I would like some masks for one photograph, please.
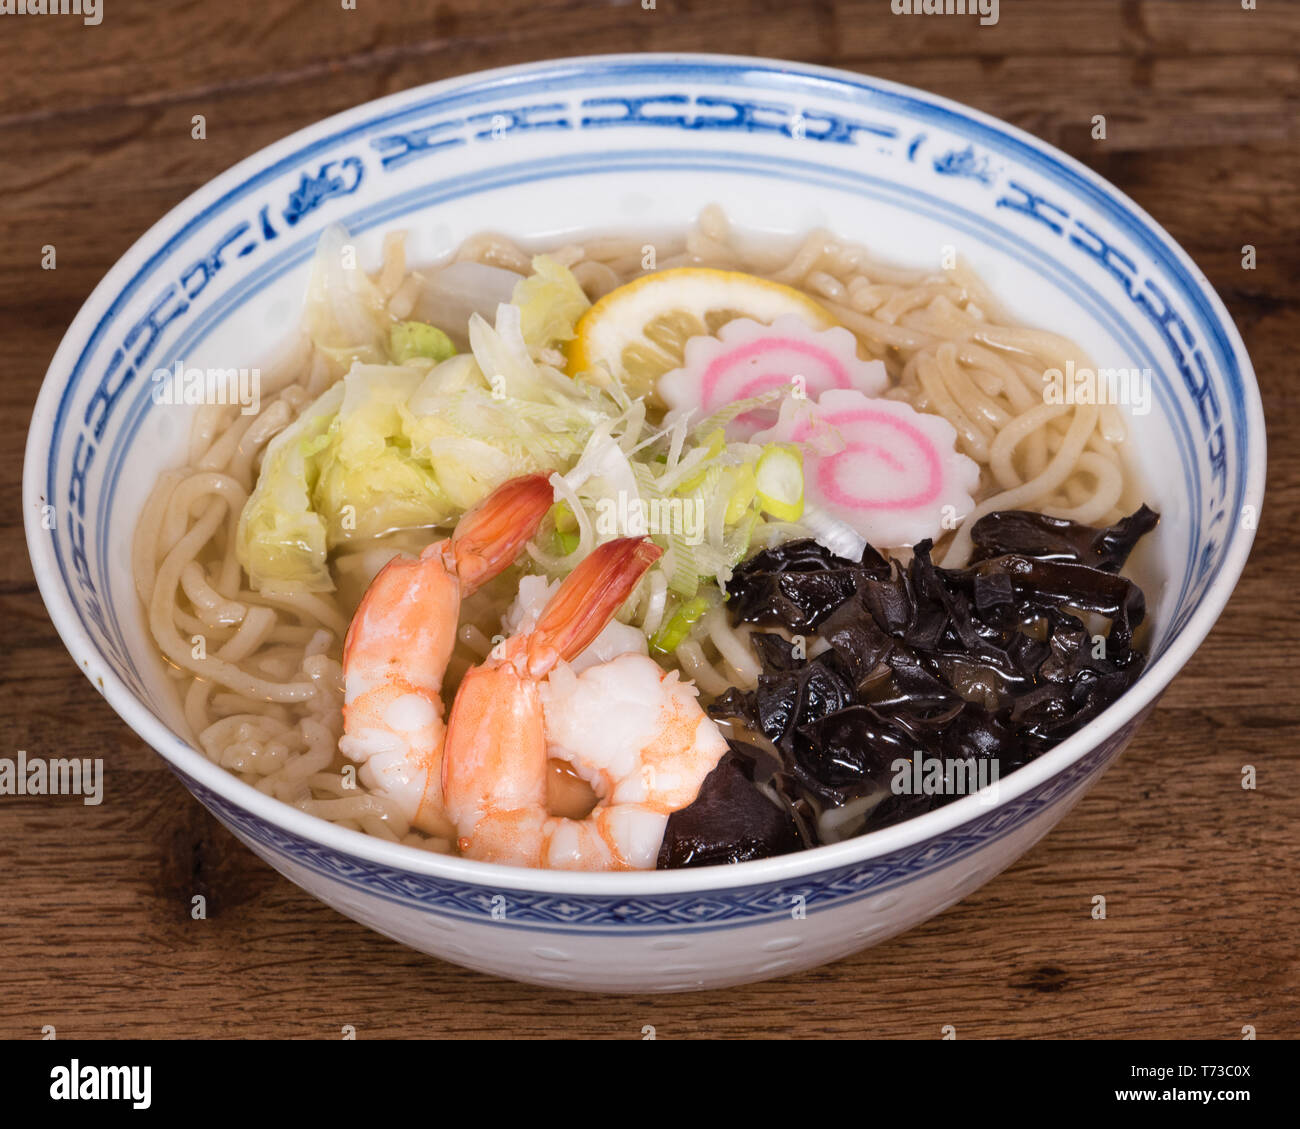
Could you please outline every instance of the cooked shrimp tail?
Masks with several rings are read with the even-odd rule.
[[[525,544],[534,534],[553,502],[553,489],[545,475],[535,474],[512,479],[500,486],[460,519],[450,540],[462,592],[467,595],[502,572],[517,559]]]
[[[662,555],[662,549],[644,538],[624,538],[599,545],[568,576],[546,606],[528,640],[528,671],[534,677],[541,677],[552,669],[559,660],[572,661],[595,640],[635,589],[644,574]]]

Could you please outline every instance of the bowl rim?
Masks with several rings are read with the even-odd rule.
[[[1222,331],[1241,373],[1246,435],[1243,501],[1261,514],[1266,468],[1266,441],[1262,404],[1254,369],[1233,319],[1207,278],[1173,237],[1133,200],[1082,163],[1039,138],[982,111],[914,87],[842,69],[773,58],[712,53],[648,52],[589,55],[542,60],[457,75],[374,99],[312,123],[254,152],[188,195],[143,233],[106,273],[82,305],[62,339],[43,378],[29,428],[23,475],[24,520],[28,550],[43,602],[70,655],[125,723],[173,768],[259,820],[330,850],[398,871],[487,888],[608,898],[685,894],[769,885],[864,864],[939,836],[1000,808],[1057,776],[1126,726],[1157,698],[1210,632],[1235,588],[1249,554],[1255,531],[1234,520],[1222,565],[1176,638],[1119,700],[1062,743],[999,781],[997,801],[991,805],[976,792],[928,813],[858,837],[770,859],[679,870],[616,872],[558,871],[507,866],[429,852],[338,827],[247,785],[170,731],[100,659],[57,575],[51,539],[40,524],[46,458],[55,415],[77,352],[116,291],[182,218],[218,200],[232,184],[289,156],[306,142],[319,140],[376,114],[462,87],[554,73],[557,78],[599,65],[722,64],[891,94],[935,106],[1038,151],[1123,208],[1188,272]]]

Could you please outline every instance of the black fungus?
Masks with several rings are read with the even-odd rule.
[[[658,858],[658,868],[681,868],[739,862],[789,853],[805,846],[795,815],[788,806],[776,803],[755,786],[752,764],[732,746],[705,780],[695,802],[669,816]]]
[[[907,732],[870,706],[850,705],[845,708],[800,725],[794,735],[792,773],[796,781],[810,791],[824,804],[828,802],[836,806],[886,786],[893,773],[892,765],[900,759],[910,761],[916,750],[915,742]]]
[[[961,794],[957,788],[911,794],[890,788],[896,773],[941,761],[995,770],[998,778],[1028,763],[1099,714],[1135,682],[1146,660],[1132,640],[1146,613],[1142,591],[1119,572],[1136,543],[1159,519],[1145,506],[1112,526],[1101,530],[1024,511],[992,512],[973,525],[973,561],[966,569],[943,569],[931,561],[929,541],[916,544],[909,565],[891,564],[869,547],[859,562],[840,559],[812,541],[793,541],[759,553],[735,569],[727,606],[733,622],[763,625],[751,636],[763,672],[754,691],[731,689],[711,703],[710,714],[767,739],[777,755],[736,740],[693,804],[671,816],[659,866],[683,866],[764,857],[817,844],[815,813],[882,794],[848,833],[863,833],[925,813]],[[1090,614],[1108,621],[1104,634],[1096,634]]]
[[[812,631],[837,607],[854,592],[860,575],[888,576],[888,563],[868,546],[861,561],[856,564],[838,557],[812,540],[796,540],[761,551],[738,567],[727,587],[731,614],[740,622],[778,622],[795,632]]]
[[[1154,528],[1159,516],[1144,504],[1135,513],[1104,529],[1098,529],[1067,520],[1029,511],[999,511],[984,516],[973,525],[971,535],[975,548],[971,558],[972,562],[1008,554],[1032,556],[1040,560],[1055,560],[1081,564],[1118,573],[1139,539]]]
[[[802,661],[796,654],[794,644],[778,633],[755,632],[750,635],[750,641],[758,658],[765,670],[774,671],[789,671],[796,670]]]

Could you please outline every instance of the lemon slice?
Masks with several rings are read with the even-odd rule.
[[[836,326],[834,317],[810,297],[791,287],[741,272],[716,269],[686,267],[647,274],[608,293],[587,310],[579,320],[567,349],[568,373],[596,372],[602,365],[621,379],[630,396],[653,395],[660,376],[683,365],[685,342],[691,337],[714,334],[727,322],[743,316],[766,324],[787,313],[798,315],[816,330]]]

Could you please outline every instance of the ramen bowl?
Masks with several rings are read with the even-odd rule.
[[[561,60],[466,76],[404,92],[326,120],[256,154],[189,197],[142,237],[94,290],[53,357],[30,428],[24,483],[28,544],[42,596],[71,654],[92,684],[225,826],[284,876],[347,916],[427,954],[497,975],[560,988],[643,993],[719,987],[794,973],[880,942],[945,909],[1013,863],[1066,814],[1124,748],[1159,695],[1210,630],[1244,566],[1262,496],[1265,461],[1262,410],[1250,363],[1225,308],[1188,256],[1134,203],[1066,155],[988,116],[905,86],[801,64],[722,56],[636,55]],[[132,527],[159,473],[184,461],[189,415],[157,400],[152,374],[175,367],[256,367],[295,325],[315,243],[326,225],[345,223],[366,266],[378,265],[382,233],[405,228],[411,262],[434,261],[481,229],[550,242],[590,231],[656,232],[685,227],[711,202],[721,203],[739,228],[790,238],[822,225],[906,266],[960,259],[978,271],[1018,322],[1049,328],[1084,344],[1096,365],[1146,372],[1151,396],[1126,407],[1148,499],[1163,517],[1141,564],[1152,620],[1149,667],[1130,691],[1075,735],[996,785],[902,824],[799,854],[723,867],[635,873],[583,873],[507,868],[400,846],[311,817],[244,784],[192,747],[170,680],[151,641],[132,582]]]

